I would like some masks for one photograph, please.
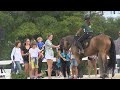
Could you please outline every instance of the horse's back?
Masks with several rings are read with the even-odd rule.
[[[109,36],[104,34],[99,34],[101,35],[98,35],[92,38],[91,43],[91,45],[97,48],[101,48],[99,49],[103,48],[104,49],[109,48],[110,44],[111,44],[110,37]]]

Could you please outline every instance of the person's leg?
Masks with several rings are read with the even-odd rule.
[[[15,61],[16,67],[19,73],[20,73],[22,69],[21,68],[20,62],[19,61]]]
[[[12,62],[11,69],[11,73],[16,73],[17,72],[16,67],[15,65],[14,67],[15,63],[16,62]]]
[[[96,60],[92,60],[92,62],[94,69],[94,73],[96,77],[97,74],[97,69],[96,64]]]
[[[65,61],[61,60],[62,66],[62,72],[65,79],[66,76],[66,66]]]
[[[75,77],[74,76],[74,70],[73,61],[72,59],[71,66],[71,71],[72,73],[71,78]]]
[[[35,78],[39,77],[38,76],[38,68],[35,68]]]
[[[70,61],[66,61],[67,67],[67,73],[69,79],[70,73]]]
[[[39,77],[38,76],[38,59],[36,59],[35,68],[35,78]]]
[[[26,61],[24,61],[24,71],[27,78],[29,74],[29,63]]]
[[[91,60],[88,60],[88,74],[90,78],[91,70]]]
[[[77,79],[78,75],[78,70],[77,66],[73,67],[75,68],[75,77],[73,78]]]
[[[76,80],[78,76],[78,67],[77,69],[78,64],[76,60],[77,59],[74,59],[74,63],[75,73],[76,78],[75,76]]]
[[[30,78],[33,79],[34,77],[34,60],[32,58],[29,63],[29,67],[30,73],[29,71],[30,75]]]
[[[42,76],[41,69],[42,71],[42,58],[39,58],[38,61],[38,76]]]
[[[52,67],[53,61],[49,59],[47,60],[48,70],[48,79],[51,79]]]

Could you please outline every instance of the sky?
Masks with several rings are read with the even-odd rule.
[[[104,11],[103,10],[104,14],[103,16],[107,18],[110,17],[111,17],[115,18],[120,17],[120,11],[115,11],[115,15],[113,12],[114,11]]]

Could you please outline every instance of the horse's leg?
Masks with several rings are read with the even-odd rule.
[[[108,77],[108,75],[107,70],[108,72],[107,67],[107,56],[103,51],[100,55],[99,53],[99,58],[100,60],[99,59],[100,63],[101,68],[100,66],[101,71],[101,75],[100,73],[101,78],[103,78],[103,79],[107,77]]]
[[[98,62],[100,69],[100,77],[103,77],[103,66],[102,59],[100,54],[98,54]]]
[[[78,52],[78,48],[76,46],[72,46],[71,49],[72,52],[75,57],[76,60],[78,64],[78,77],[82,78],[83,77],[82,66],[82,60],[80,60],[80,56]],[[80,63],[80,61],[81,61],[81,62]]]
[[[108,69],[107,65],[108,67],[108,62],[106,53],[103,53],[102,56],[103,64],[103,69],[104,67],[103,71],[104,73],[104,78],[108,77]]]

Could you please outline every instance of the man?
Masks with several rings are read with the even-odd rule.
[[[119,36],[117,40],[115,40],[115,44],[116,52],[117,55],[120,55],[120,30],[118,33]],[[118,72],[119,74],[120,72],[120,59],[117,59],[117,66],[119,67]]]
[[[84,33],[81,37],[77,39],[77,44],[81,51],[81,53],[85,53],[84,52],[82,45],[82,42],[87,39],[91,36],[93,35],[93,30],[91,29],[91,25],[90,16],[86,15],[84,19],[85,21],[85,22],[81,27],[76,34],[76,36],[80,36],[79,35],[83,30],[84,32]]]

